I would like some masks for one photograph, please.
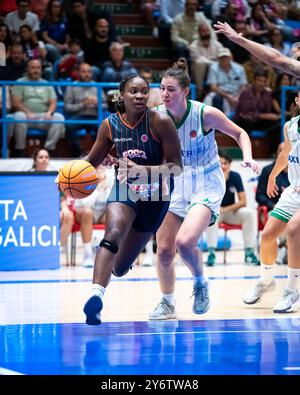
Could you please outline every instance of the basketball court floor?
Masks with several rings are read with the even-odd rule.
[[[189,272],[181,262],[176,263],[177,284],[176,289],[176,306],[178,319],[158,322],[147,320],[148,314],[155,306],[161,297],[154,267],[135,266],[124,278],[113,278],[105,294],[101,326],[91,327],[86,325],[82,308],[90,294],[92,270],[81,266],[69,267],[63,265],[57,270],[49,270],[0,272],[0,374],[43,375],[248,375],[298,375],[300,371],[300,316],[298,312],[286,315],[273,314],[272,309],[280,295],[286,281],[286,265],[276,265],[277,287],[273,294],[268,294],[262,302],[253,306],[247,306],[242,303],[243,296],[259,277],[259,268],[242,264],[242,251],[229,251],[227,265],[219,263],[214,267],[205,268],[210,281],[211,308],[206,314],[199,316],[192,313],[192,281]],[[222,263],[222,253],[218,252],[218,261]]]

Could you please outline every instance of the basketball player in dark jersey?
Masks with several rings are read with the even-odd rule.
[[[182,168],[180,144],[175,126],[170,117],[155,110],[150,110],[146,107],[149,94],[149,85],[147,81],[137,75],[130,75],[119,84],[120,96],[116,103],[117,113],[112,114],[101,123],[96,140],[90,152],[84,159],[96,167],[100,165],[114,146],[117,157],[115,161],[117,168],[115,183],[108,200],[106,218],[107,218],[105,234],[96,255],[94,268],[92,294],[84,306],[84,312],[86,316],[86,323],[90,325],[101,325],[100,314],[103,306],[102,299],[112,273],[118,276],[123,276],[129,269],[152,235],[157,230],[168,210],[172,188],[172,176],[167,178],[166,174],[179,174]]]

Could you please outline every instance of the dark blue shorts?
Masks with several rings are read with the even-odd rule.
[[[170,202],[170,198],[166,201],[160,200],[155,201],[151,201],[140,200],[134,201],[129,198],[127,199],[120,199],[118,192],[118,182],[115,183],[108,200],[107,204],[118,202],[128,206],[132,208],[136,213],[136,217],[133,223],[133,227],[136,231],[141,232],[148,232],[155,233],[160,226],[169,208]],[[174,188],[174,184],[172,180],[170,189],[172,193]]]

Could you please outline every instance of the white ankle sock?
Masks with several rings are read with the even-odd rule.
[[[270,265],[263,264],[261,261],[261,275],[260,279],[264,285],[268,285],[272,282],[273,278],[273,276],[274,264]]]
[[[92,244],[91,242],[89,243],[83,243],[83,248],[84,252],[88,254],[92,254],[93,252],[92,248]]]
[[[102,286],[96,283],[93,283],[92,287],[92,291],[93,295],[101,296],[100,297],[102,300],[106,289]]]
[[[297,290],[297,286],[298,280],[300,277],[300,269],[293,269],[288,267],[288,277],[286,287],[287,288],[294,290]]]
[[[175,298],[174,293],[170,294],[162,294],[163,298],[166,299],[169,304],[173,306],[175,305]]]

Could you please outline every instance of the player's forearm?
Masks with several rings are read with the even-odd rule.
[[[283,152],[281,152],[277,158],[274,166],[271,173],[270,172],[270,177],[276,177],[280,174],[283,169],[285,169],[288,163],[288,155]]]

